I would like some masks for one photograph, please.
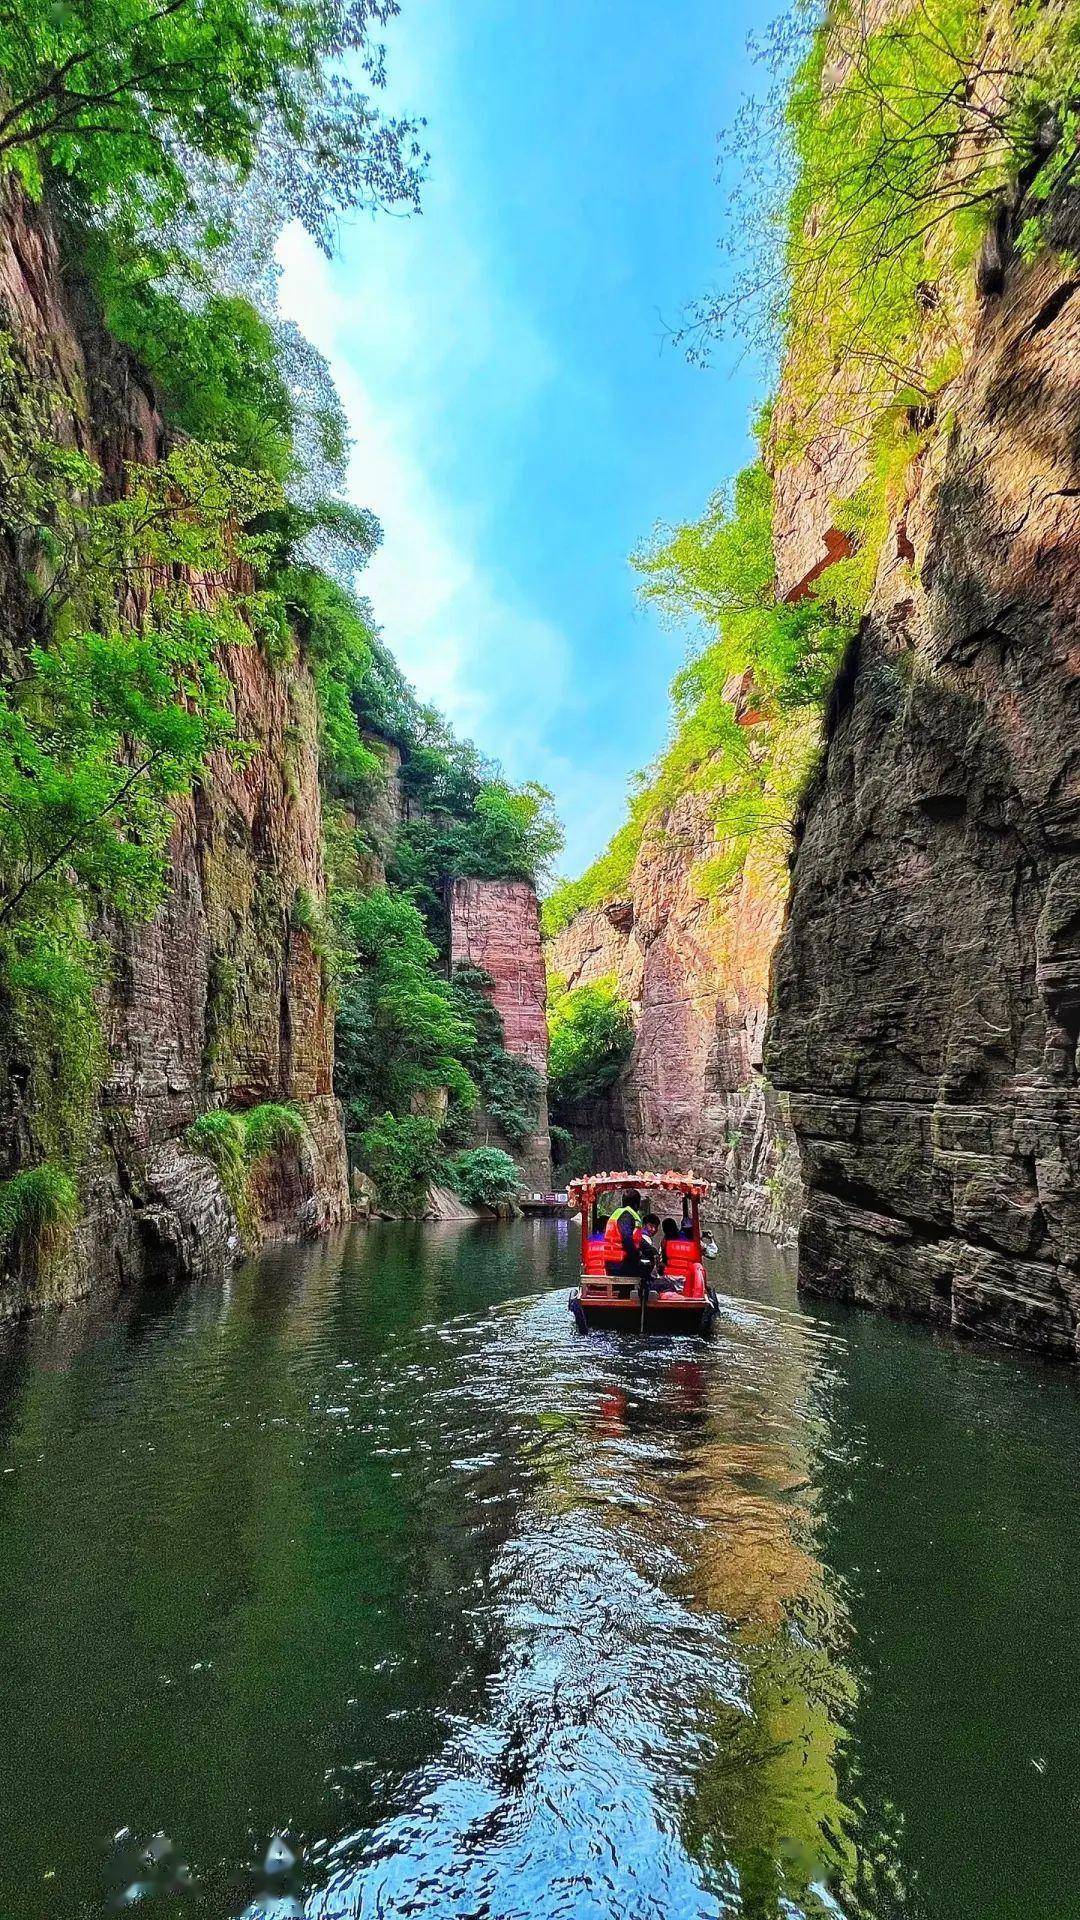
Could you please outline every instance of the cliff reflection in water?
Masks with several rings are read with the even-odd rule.
[[[0,1910],[7,1920],[76,1920],[135,1893],[155,1912],[189,1873],[184,1912],[200,1920],[269,1913],[268,1888],[306,1916],[587,1920],[743,1915],[751,1919],[938,1920],[1067,1915],[1077,1879],[1070,1665],[1080,1620],[1080,1426],[1071,1382],[960,1351],[870,1317],[811,1319],[796,1308],[790,1266],[763,1242],[727,1237],[716,1272],[731,1294],[712,1346],[577,1338],[564,1307],[576,1249],[563,1224],[381,1230],[267,1256],[216,1290],[8,1330],[0,1363]]]

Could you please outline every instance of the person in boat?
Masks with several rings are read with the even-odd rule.
[[[660,1216],[653,1212],[645,1216],[643,1224],[644,1230],[641,1250],[646,1253],[651,1261],[651,1271],[646,1282],[647,1286],[661,1287],[666,1283],[660,1279],[662,1260],[661,1225]]]
[[[638,1278],[652,1276],[657,1264],[657,1249],[646,1233],[641,1213],[641,1196],[636,1190],[628,1188],[623,1191],[621,1205],[613,1210],[606,1225],[604,1237],[605,1270],[608,1276],[631,1275]]]

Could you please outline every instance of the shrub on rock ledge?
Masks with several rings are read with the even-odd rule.
[[[468,1205],[496,1208],[517,1197],[521,1187],[519,1171],[510,1155],[498,1148],[478,1147],[459,1154],[450,1165],[451,1182],[459,1197]]]

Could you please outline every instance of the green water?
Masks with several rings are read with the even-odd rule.
[[[382,1228],[262,1259],[228,1288],[62,1316],[7,1332],[0,1354],[0,1918],[97,1915],[120,1907],[190,1916],[438,1916],[440,1920],[652,1920],[709,1915],[1041,1920],[1080,1916],[1080,1407],[1069,1375],[934,1342],[925,1332],[863,1315],[810,1315],[797,1304],[790,1265],[764,1242],[729,1236],[712,1271],[728,1302],[712,1344],[581,1340],[564,1310],[575,1245],[560,1222],[503,1228]]]

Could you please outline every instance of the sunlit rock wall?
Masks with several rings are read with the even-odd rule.
[[[707,798],[686,793],[646,835],[624,898],[578,915],[548,946],[548,966],[572,989],[612,974],[631,1009],[636,1037],[630,1062],[611,1096],[574,1115],[574,1133],[601,1167],[620,1159],[635,1167],[692,1169],[716,1183],[710,1210],[715,1218],[790,1238],[798,1212],[797,1158],[781,1104],[761,1075],[769,961],[783,916],[784,881],[770,849],[757,848],[734,887],[715,897],[702,885],[701,867],[720,852]]]
[[[491,999],[503,1020],[506,1050],[526,1060],[546,1079],[548,1048],[545,975],[536,892],[526,881],[462,879],[450,884],[449,909],[452,967],[468,964],[483,969],[492,979]],[[536,1131],[523,1149],[509,1148],[521,1164],[526,1182],[537,1190],[546,1190],[551,1178],[547,1104],[544,1096]],[[478,1117],[478,1139],[508,1147],[482,1115]]]

